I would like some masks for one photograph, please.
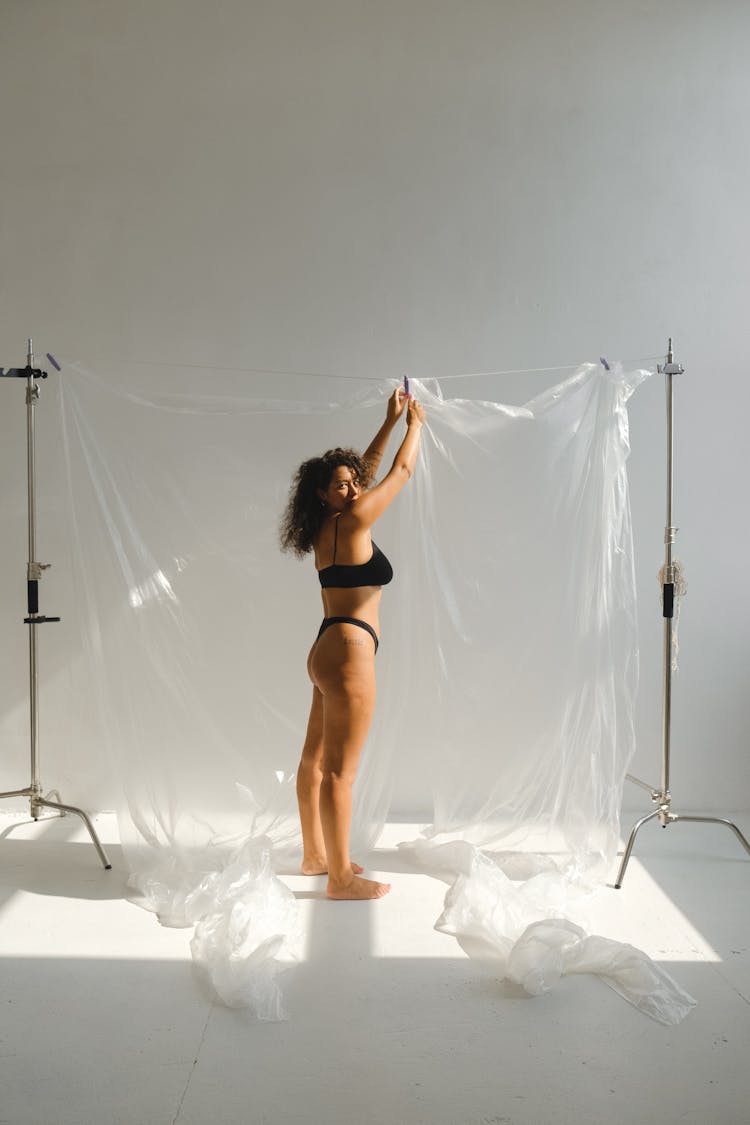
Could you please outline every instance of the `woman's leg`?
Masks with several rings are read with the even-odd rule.
[[[303,841],[303,855],[302,874],[320,874],[327,870],[326,855],[319,810],[320,788],[322,780],[323,740],[323,695],[317,687],[313,685],[313,698],[308,722],[307,731],[297,775],[296,787]]]
[[[340,899],[369,899],[382,897],[390,888],[389,884],[358,878],[352,871],[349,855],[352,791],[360,754],[368,732],[375,702],[374,646],[370,638],[362,636],[362,630],[349,624],[339,624],[330,628],[319,641],[312,656],[311,671],[323,697],[323,740],[322,779],[320,789],[320,814],[328,864],[328,897]]]
[[[315,685],[304,745],[298,770],[296,787],[303,841],[303,851],[302,874],[317,875],[326,873],[328,869],[325,844],[320,815],[320,792],[323,775],[323,695]],[[351,863],[351,872],[360,873],[363,869],[357,864]]]

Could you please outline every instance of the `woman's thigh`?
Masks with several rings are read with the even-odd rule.
[[[355,626],[344,624],[330,627],[317,642],[310,661],[314,684],[320,689],[323,701],[323,769],[337,772],[354,772],[371,722],[376,696],[374,643],[369,634]]]

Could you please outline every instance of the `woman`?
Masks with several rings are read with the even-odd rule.
[[[312,550],[322,589],[325,618],[307,660],[308,673],[313,685],[313,698],[297,780],[297,791],[303,839],[303,874],[328,874],[327,895],[333,899],[375,899],[387,894],[391,885],[359,877],[363,869],[349,860],[352,789],[359,758],[369,727],[375,702],[375,656],[379,641],[378,609],[382,587],[394,576],[389,562],[372,541],[370,529],[402,489],[414,470],[425,414],[420,404],[398,387],[389,399],[386,420],[362,457],[350,449],[334,449],[301,465],[294,479],[282,527],[282,549],[294,551],[300,557]],[[407,431],[387,476],[375,486],[370,488],[391,432],[406,409]]]

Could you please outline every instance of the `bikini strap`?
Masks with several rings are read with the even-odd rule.
[[[337,539],[339,516],[337,516],[335,522],[334,552],[333,553],[333,565],[335,564],[336,556],[337,543]]]

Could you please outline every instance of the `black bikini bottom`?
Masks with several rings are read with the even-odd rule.
[[[373,638],[375,645],[375,652],[377,652],[379,644],[377,635],[372,627],[366,622],[357,618],[341,616],[334,616],[323,620],[318,634],[318,638],[332,625],[339,623],[347,623],[355,625],[368,632]]]

